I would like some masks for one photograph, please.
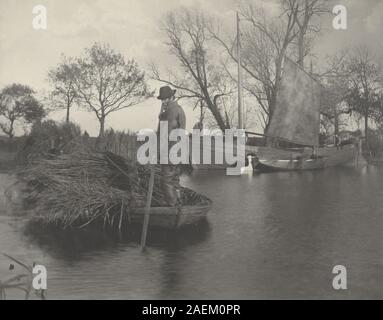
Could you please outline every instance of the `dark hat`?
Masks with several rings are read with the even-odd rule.
[[[165,86],[160,88],[159,94],[160,95],[156,98],[162,100],[172,97],[176,92],[176,90],[171,89],[169,86]]]

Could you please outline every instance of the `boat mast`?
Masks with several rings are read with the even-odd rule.
[[[242,76],[241,57],[241,53],[240,32],[240,23],[239,14],[237,11],[236,15],[237,21],[237,53],[238,73],[238,129],[244,129],[243,122],[243,109],[242,90]]]

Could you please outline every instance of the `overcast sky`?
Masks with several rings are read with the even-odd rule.
[[[59,61],[61,53],[71,56],[76,56],[86,47],[91,46],[95,41],[106,42],[129,58],[134,57],[144,69],[152,60],[162,66],[174,64],[174,60],[168,53],[158,26],[161,19],[166,12],[182,6],[189,7],[198,7],[208,14],[217,15],[226,25],[235,24],[235,12],[240,4],[238,0],[60,0],[0,0],[0,87],[15,82],[28,84],[38,91],[47,87],[46,78],[47,71]],[[319,56],[332,53],[344,46],[367,45],[376,54],[379,62],[383,56],[383,0],[330,0],[330,5],[343,4],[348,10],[348,29],[344,31],[337,31],[332,28],[332,17],[322,18],[322,36],[317,40],[315,50]],[[107,120],[107,126],[120,130],[129,129],[152,128],[156,126],[159,104],[156,99],[150,99],[141,105],[113,114]],[[74,110],[71,118],[94,136],[98,133],[98,122],[93,114],[82,111]],[[32,8],[39,4],[47,7],[48,26],[47,30],[34,30],[32,26]],[[274,0],[255,0],[252,2],[261,3],[272,13],[276,9]],[[184,107],[188,117],[189,129],[197,119],[189,106]],[[55,112],[52,117],[59,120],[64,119],[64,112]],[[154,89],[158,89],[158,85],[154,83]]]

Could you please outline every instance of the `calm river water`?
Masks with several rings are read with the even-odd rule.
[[[4,204],[0,202],[0,251],[8,253],[26,262],[35,261],[46,266],[48,271],[48,299],[114,299],[284,299],[288,298],[301,299],[383,298],[383,167],[339,168],[313,172],[256,174],[229,177],[220,172],[198,173],[183,177],[183,184],[209,196],[215,203],[206,223],[197,227],[176,232],[158,232],[150,234],[148,251],[141,253],[138,247],[138,235],[130,235],[122,238],[89,230],[82,233],[43,233],[37,236],[35,231],[26,227],[24,218],[11,215]],[[347,268],[348,290],[337,291],[332,288],[332,270],[335,265],[343,265]],[[0,280],[6,277],[12,272],[7,269],[9,262],[0,257]],[[0,194],[12,178],[2,173],[0,177]]]

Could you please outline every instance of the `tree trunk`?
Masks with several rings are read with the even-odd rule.
[[[276,68],[276,75],[274,87],[272,88],[270,93],[267,97],[268,103],[268,109],[269,111],[267,124],[265,126],[264,132],[266,136],[268,134],[268,130],[272,119],[276,104],[277,96],[281,80],[282,68],[282,63],[283,55],[279,55],[281,56],[277,59],[275,64]],[[266,138],[266,145],[269,146],[272,144],[272,140],[267,137]]]
[[[304,64],[304,34],[302,33],[300,33],[298,39],[298,59],[297,63],[303,68]]]
[[[276,102],[277,90],[276,88],[275,90],[272,94],[271,98],[268,104],[269,105],[268,109],[269,109],[268,119],[267,128],[268,128],[274,113],[276,106],[277,100]],[[279,84],[278,85],[279,87]],[[267,131],[266,132],[267,134]]]
[[[105,128],[105,117],[100,117],[99,120],[100,125],[99,132],[99,136],[97,137],[102,138],[104,136]]]
[[[68,104],[66,112],[66,123],[69,123],[70,110],[70,106]]]
[[[230,128],[230,126],[229,124],[225,124],[224,120],[223,120],[221,115],[218,109],[216,108],[215,108],[211,109],[211,110],[215,118],[220,129],[221,130],[224,132],[225,130]]]
[[[339,134],[339,116],[337,112],[336,108],[335,106],[334,117],[334,134],[337,135]]]
[[[11,118],[10,123],[10,127],[8,131],[9,132],[6,132],[9,138],[9,142],[12,142],[14,135],[13,129],[14,125],[14,123],[15,119],[12,120]]]
[[[370,148],[369,147],[368,130],[368,115],[369,113],[367,108],[366,110],[365,117],[364,121],[365,119],[365,141],[367,149],[368,152]]]
[[[206,102],[210,111],[211,111],[221,131],[222,130],[224,133],[225,129],[229,129],[230,127],[226,125],[218,108],[212,101],[208,99]]]
[[[276,90],[275,93],[273,93],[271,98],[268,103],[269,107],[269,112],[267,122],[264,129],[264,134],[266,135],[265,140],[265,146],[271,146],[273,145],[273,141],[272,137],[268,137],[269,132],[268,132],[275,108],[276,102]]]
[[[337,115],[336,118],[334,120],[334,134],[337,135],[339,134],[339,125]]]

